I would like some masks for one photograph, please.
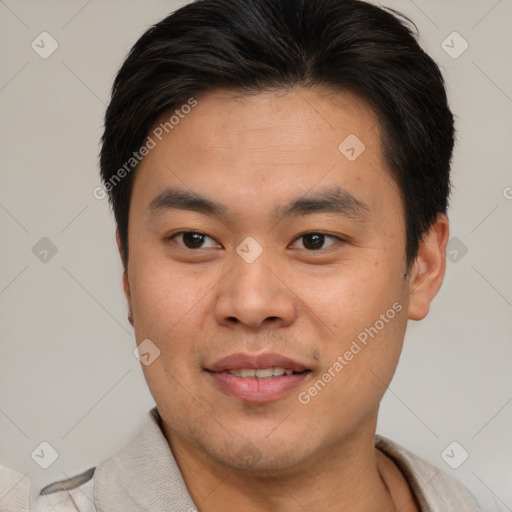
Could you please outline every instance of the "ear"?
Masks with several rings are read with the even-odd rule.
[[[431,302],[438,292],[442,284],[446,267],[446,248],[449,236],[449,221],[445,214],[438,214],[437,220],[422,240],[417,256],[411,268],[409,280],[409,297],[408,318],[412,320],[421,320],[426,317],[429,311]]]
[[[122,247],[121,238],[118,229],[116,232],[116,240],[119,253],[124,267],[122,279],[123,289],[128,305],[128,320],[133,327],[133,314],[131,304],[131,300],[130,287],[128,278],[127,267],[125,263],[125,260]]]

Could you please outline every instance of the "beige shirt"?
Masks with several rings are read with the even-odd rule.
[[[0,512],[28,512],[30,499],[30,480],[23,474],[0,465]]]
[[[148,512],[198,512],[191,498],[172,452],[161,430],[158,412],[154,408],[150,413],[145,425],[125,448],[93,469],[72,479],[50,485],[44,488],[33,511],[38,512],[48,511],[57,512],[79,511],[84,512],[129,512],[133,511]],[[468,491],[455,479],[392,441],[377,435],[376,446],[395,462],[408,482],[423,512],[480,512],[478,504]]]

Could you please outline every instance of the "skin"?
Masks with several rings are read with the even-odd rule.
[[[129,257],[123,281],[138,344],[149,337],[162,353],[153,363],[142,369],[163,420],[163,430],[177,460],[192,498],[201,512],[239,509],[249,511],[348,510],[354,511],[417,510],[417,505],[402,475],[392,461],[373,447],[379,403],[397,367],[408,320],[422,320],[443,281],[449,220],[442,214],[425,238],[413,265],[406,269],[404,213],[399,193],[382,153],[379,121],[365,101],[348,92],[298,88],[244,96],[226,91],[213,91],[197,98],[199,104],[152,149],[140,165],[135,178],[129,214]],[[220,358],[236,352],[255,354],[271,351],[282,354],[312,369],[302,386],[278,400],[262,404],[248,403],[219,391],[205,368]],[[338,212],[319,212],[278,219],[270,217],[273,208],[306,195],[336,187],[341,188],[366,205],[365,211],[348,216]],[[360,332],[375,323],[396,302],[403,308],[308,404],[298,403],[298,392],[306,391],[347,351]],[[178,187],[222,204],[230,211],[221,216],[165,207],[153,212],[149,204],[168,187]],[[337,148],[349,134],[356,134],[366,148],[358,158],[350,162]],[[248,235],[254,238],[264,251],[253,263],[246,263],[235,250]],[[177,232],[207,233],[197,248]],[[311,240],[301,235],[320,232],[329,235],[312,251]],[[247,449],[256,456],[250,464],[242,458]],[[394,505],[380,477],[379,470],[390,490]]]

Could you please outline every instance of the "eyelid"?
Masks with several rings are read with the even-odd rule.
[[[318,235],[322,235],[325,237],[331,238],[336,240],[336,242],[325,248],[314,250],[300,249],[306,251],[309,253],[317,253],[324,252],[334,246],[339,242],[345,242],[346,240],[342,237],[321,231],[312,231],[310,230],[299,235],[294,239],[291,245],[295,244],[299,240],[305,236],[314,234]]]
[[[211,236],[201,231],[195,230],[181,230],[165,237],[166,241],[172,241],[180,235],[189,234],[191,233],[201,235],[210,239],[214,241],[218,246],[222,245],[218,242]],[[179,247],[184,248],[182,249],[193,251],[197,251],[201,249],[206,249],[212,247],[201,247],[197,249],[191,249],[180,243],[178,243]]]
[[[290,245],[292,245],[302,238],[306,236],[315,234],[319,235],[336,240],[336,242],[332,244],[325,248],[314,250],[300,249],[312,253],[317,253],[324,252],[331,247],[335,246],[339,242],[345,242],[346,240],[342,237],[325,232],[321,231],[311,231],[311,230],[302,233],[296,236]],[[210,239],[214,241],[219,247],[223,245],[216,241],[213,237],[202,231],[190,229],[191,230],[181,230],[177,232],[170,234],[164,238],[169,241],[176,239],[180,235],[189,234],[191,233],[201,235]],[[201,249],[208,249],[208,247],[200,247],[196,249],[188,248],[182,244],[178,244],[182,249],[193,251],[197,251]]]

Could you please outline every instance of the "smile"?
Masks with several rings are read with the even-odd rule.
[[[219,360],[205,369],[211,383],[216,389],[229,396],[245,402],[258,403],[270,402],[285,398],[291,391],[300,386],[310,377],[312,371],[303,364],[280,354],[266,353],[255,355],[236,353]]]
[[[294,374],[293,370],[280,368],[281,367],[272,367],[274,368],[254,369],[248,369],[230,370],[226,373],[239,377],[251,379],[266,379],[286,375],[290,375]]]

